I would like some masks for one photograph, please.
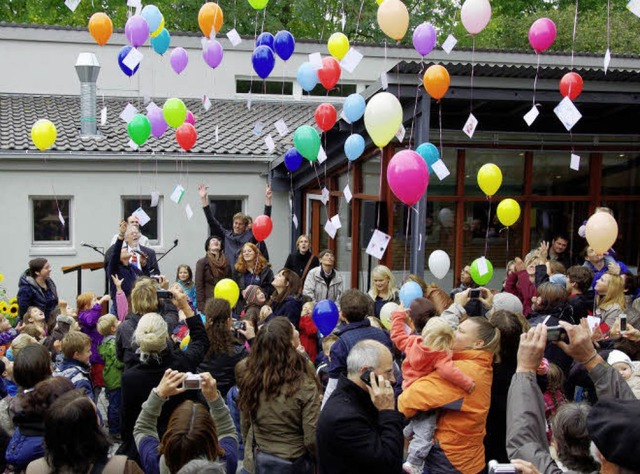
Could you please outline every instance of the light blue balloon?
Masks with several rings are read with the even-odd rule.
[[[146,5],[141,12],[141,16],[146,20],[149,27],[149,32],[154,33],[160,26],[162,22],[163,16],[159,9],[154,5]]]
[[[419,284],[413,281],[408,281],[401,286],[399,293],[399,297],[402,304],[405,308],[409,308],[412,301],[419,297],[424,297],[422,289]]]
[[[419,145],[416,150],[417,153],[420,154],[427,164],[429,169],[429,173],[433,173],[432,165],[440,159],[440,154],[438,148],[434,145],[430,143],[426,142]]]
[[[318,82],[319,81],[317,72],[312,66],[309,62],[305,62],[298,68],[297,75],[297,80],[301,86],[305,91],[309,92],[314,89]]]
[[[359,94],[355,93],[348,96],[344,103],[343,107],[345,116],[350,123],[353,123],[359,120],[364,114],[366,106],[365,99]]]
[[[351,134],[347,139],[344,144],[344,150],[345,154],[350,161],[354,161],[360,157],[364,151],[365,147],[365,140],[361,135],[357,134]]]
[[[150,43],[153,49],[157,54],[162,55],[167,51],[170,45],[171,38],[169,33],[165,27],[159,35],[154,38],[150,38]]]

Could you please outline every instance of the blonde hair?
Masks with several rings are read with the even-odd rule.
[[[383,265],[377,265],[372,271],[372,279],[386,279],[388,282],[387,295],[384,300],[387,301],[396,300],[397,291],[395,283],[395,279],[391,271],[387,266]],[[374,301],[378,296],[378,291],[374,283],[369,290],[369,295]]]
[[[598,296],[598,308],[605,309],[616,304],[622,309],[626,308],[626,302],[624,292],[625,286],[624,279],[622,276],[604,273],[609,276],[606,293],[602,296]]]
[[[33,337],[27,334],[20,334],[11,342],[11,349],[13,354],[14,360],[19,352],[25,347],[32,344],[38,344],[38,341]]]
[[[310,245],[311,245],[311,241],[310,237],[306,234],[301,234],[296,240],[295,246],[296,248],[297,249],[301,240],[304,238],[306,238],[309,244]]]
[[[79,331],[71,331],[66,334],[62,340],[61,345],[61,351],[65,358],[73,358],[75,353],[84,351],[87,348],[91,346],[91,340],[89,336]]]
[[[97,325],[97,329],[99,333],[103,336],[107,336],[112,334],[112,328],[117,325],[118,320],[117,317],[111,314],[107,314],[102,316],[98,319]]]
[[[167,324],[161,315],[157,313],[148,313],[142,316],[134,333],[134,342],[140,347],[140,360],[145,363],[151,355],[156,355],[162,351],[167,347],[168,329]]]
[[[93,299],[97,297],[95,293],[91,292],[85,292],[78,295],[77,300],[77,311],[79,312],[91,309],[91,304],[93,301]]]
[[[147,314],[158,310],[158,304],[157,291],[154,282],[149,278],[145,278],[139,280],[135,285],[131,293],[131,309],[134,314]]]
[[[453,345],[454,339],[455,337],[453,329],[447,321],[440,317],[436,316],[429,319],[422,331],[422,345],[431,349],[438,351],[443,351],[450,350]]]

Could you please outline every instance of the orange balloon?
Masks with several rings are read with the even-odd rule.
[[[208,38],[211,36],[212,30],[217,34],[220,30],[222,26],[224,17],[222,10],[216,3],[208,2],[203,5],[200,10],[198,16],[198,20],[199,26],[204,36]]]
[[[112,21],[106,13],[99,12],[94,14],[90,17],[88,28],[90,33],[99,46],[103,46],[107,43],[113,31],[113,26]]]
[[[423,83],[426,90],[433,99],[440,100],[446,94],[450,85],[450,77],[446,68],[440,65],[431,65],[424,74]]]

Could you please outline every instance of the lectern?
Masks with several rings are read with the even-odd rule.
[[[77,293],[78,295],[82,293],[82,270],[86,270],[88,269],[92,271],[103,269],[105,266],[104,261],[97,262],[89,262],[81,263],[69,266],[62,267],[63,275],[72,272],[77,272]],[[106,291],[108,292],[108,287]]]

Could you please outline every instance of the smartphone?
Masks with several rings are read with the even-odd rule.
[[[183,382],[183,388],[187,390],[199,390],[201,387],[201,378],[199,374],[194,374],[188,373],[186,378]]]
[[[620,320],[620,333],[625,333],[627,330],[627,315],[623,313],[622,312],[619,316]]]
[[[494,460],[493,460],[488,463],[488,470],[489,474],[509,474],[516,473],[516,467],[512,464],[501,464]]]
[[[471,289],[469,292],[469,297],[472,299],[479,298],[481,295],[481,289]]]
[[[366,385],[371,386],[370,379],[370,375],[374,370],[373,368],[369,367],[360,375],[360,378]]]
[[[551,326],[547,327],[547,341],[561,341],[568,342],[568,337],[565,327],[559,326]]]
[[[157,291],[157,298],[160,299],[171,299],[173,298],[173,294],[168,290],[164,290],[160,289],[158,290]]]

